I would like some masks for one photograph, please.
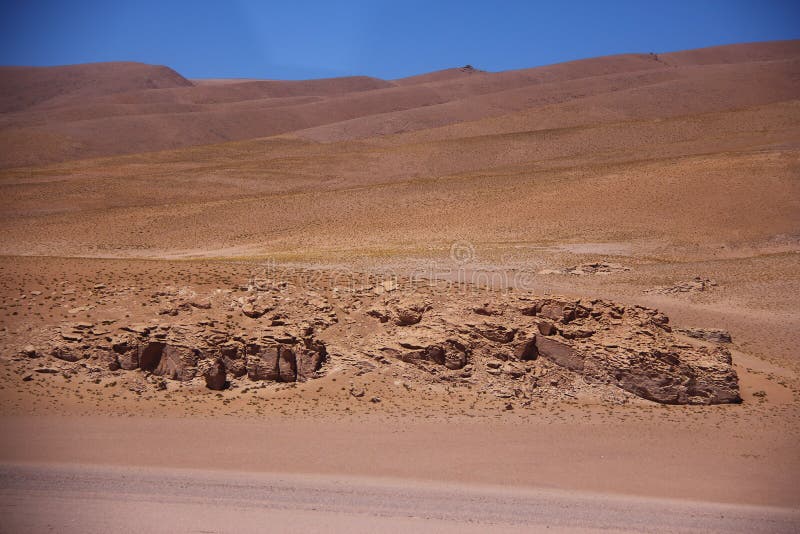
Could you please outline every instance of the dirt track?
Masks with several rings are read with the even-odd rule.
[[[60,532],[172,532],[176,530],[212,532],[262,532],[265,526],[284,532],[375,532],[404,532],[421,529],[439,532],[539,532],[665,532],[790,532],[800,525],[798,512],[778,508],[729,506],[709,503],[537,490],[517,490],[494,487],[445,486],[408,481],[310,476],[287,476],[221,471],[137,469],[43,465],[5,465],[0,468],[0,506],[4,513],[6,527],[18,531],[42,531],[58,523]]]

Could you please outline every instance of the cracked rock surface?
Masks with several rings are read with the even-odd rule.
[[[241,286],[200,291],[195,288],[170,288],[153,292],[146,304],[153,312],[148,322],[127,321],[122,318],[64,323],[39,330],[35,342],[19,347],[17,361],[29,372],[44,368],[43,359],[72,364],[71,372],[100,374],[138,372],[167,381],[200,383],[213,390],[225,389],[232,382],[306,382],[336,369],[351,368],[363,373],[380,368],[403,377],[457,384],[502,398],[559,398],[587,394],[616,399],[635,397],[666,404],[716,404],[740,402],[738,382],[724,338],[718,331],[691,329],[674,332],[667,317],[655,309],[600,300],[483,290],[401,279],[383,280],[375,275],[363,285],[335,285],[327,274],[299,272],[291,282],[286,275]],[[102,311],[103,300],[86,303]]]

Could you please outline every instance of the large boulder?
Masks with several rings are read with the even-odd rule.
[[[514,338],[517,330],[513,328],[509,328],[501,324],[485,322],[474,326],[475,331],[484,338],[499,343],[510,343]]]
[[[532,305],[526,307],[521,310],[524,315],[532,315],[551,320],[555,322],[568,323],[578,318],[586,318],[589,314],[589,309],[584,306],[578,301],[569,300],[558,298],[546,298],[533,301]]]
[[[455,340],[450,339],[437,346],[441,349],[444,355],[443,365],[452,370],[461,369],[465,367],[468,361],[468,350],[466,346]]]
[[[530,360],[534,360],[538,358],[539,352],[537,345],[537,336],[533,335],[525,339],[516,347],[514,355],[517,359],[526,361]]]
[[[295,352],[290,346],[280,345],[278,353],[278,379],[283,382],[295,382],[297,379],[297,364]]]
[[[120,369],[119,359],[117,354],[111,350],[104,349],[100,349],[95,356],[99,364],[105,369],[111,371],[115,371]]]
[[[61,346],[55,346],[51,352],[51,355],[55,358],[65,361],[70,362],[77,362],[80,358],[79,353],[71,347]]]
[[[689,328],[679,329],[678,332],[688,336],[694,338],[717,343],[731,343],[732,339],[731,335],[728,331],[719,329]]]
[[[551,338],[537,335],[535,341],[538,354],[562,367],[566,368],[573,371],[580,372],[584,371],[584,358],[575,351],[571,346]]]
[[[219,347],[219,351],[222,362],[227,372],[237,378],[246,374],[247,370],[245,356],[245,352],[242,346],[236,343],[229,343]]]
[[[422,358],[427,361],[431,361],[444,366],[449,369],[454,370],[463,368],[467,362],[467,356],[466,349],[461,345],[456,342],[448,341],[443,343],[428,346],[421,354]]]
[[[409,326],[419,323],[422,319],[424,312],[429,308],[424,303],[411,301],[404,301],[395,306],[393,315],[395,324],[399,326]]]
[[[246,344],[246,365],[248,377],[252,380],[263,380],[278,381],[280,377],[278,360],[280,355],[280,346],[277,344],[264,345],[255,343]]]
[[[215,390],[223,390],[227,385],[226,371],[224,365],[220,359],[216,358],[207,358],[198,362],[197,367],[198,371],[205,380],[206,386],[208,389]]]
[[[138,347],[129,339],[124,337],[112,339],[111,344],[112,352],[117,355],[118,364],[122,370],[133,370],[139,368],[139,358]]]
[[[306,339],[304,343],[295,349],[297,372],[297,381],[302,382],[312,378],[321,367],[327,356],[326,346],[322,342],[312,339]]]
[[[200,356],[199,350],[184,346],[167,344],[163,348],[161,355],[160,361],[152,374],[154,374],[175,380],[186,381],[193,379],[196,375],[197,370],[196,366]]]
[[[166,345],[162,342],[153,342],[147,341],[139,344],[136,349],[138,365],[142,370],[151,372],[157,374],[163,374],[161,373],[155,373],[161,362],[162,356]]]

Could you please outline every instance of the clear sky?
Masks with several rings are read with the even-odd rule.
[[[188,77],[246,77],[284,79],[314,78],[358,74],[393,78],[467,64],[490,71],[524,68],[588,57],[629,52],[663,52],[732,43],[800,38],[800,0],[596,0],[508,1],[362,0],[318,1],[302,0],[264,1],[248,0],[210,1],[130,0],[0,0],[0,65],[46,65],[125,60],[168,65]]]

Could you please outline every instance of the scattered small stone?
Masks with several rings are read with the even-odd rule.
[[[558,269],[548,269],[542,270],[537,274],[544,275],[558,274],[565,275],[606,275],[614,273],[630,271],[632,269],[617,263],[597,262],[586,263],[575,266]]]
[[[54,347],[51,353],[53,357],[64,361],[71,362],[76,362],[80,359],[77,354],[70,349],[66,347]]]
[[[78,342],[82,341],[83,337],[79,334],[74,332],[68,332],[62,331],[61,333],[61,337],[65,340],[67,341]]]
[[[268,311],[264,308],[258,307],[251,303],[246,303],[242,306],[241,310],[244,315],[248,317],[256,319],[261,317]]]
[[[691,293],[708,291],[717,286],[717,282],[711,279],[703,278],[698,276],[691,280],[679,282],[670,286],[660,286],[650,289],[644,290],[645,293],[670,294]]]

